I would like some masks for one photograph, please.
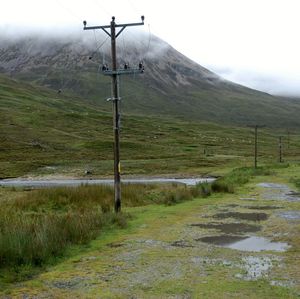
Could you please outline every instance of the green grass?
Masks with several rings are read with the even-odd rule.
[[[51,282],[60,281],[72,281],[72,277],[78,276],[88,280],[91,274],[95,270],[98,287],[102,290],[101,282],[98,278],[99,270],[104,275],[111,271],[110,264],[113,259],[115,265],[123,267],[116,257],[130,254],[117,247],[121,243],[130,244],[136,240],[161,240],[168,243],[178,239],[177,233],[188,228],[190,223],[197,223],[199,219],[199,214],[208,216],[227,205],[235,203],[242,209],[246,208],[239,200],[240,195],[252,191],[257,182],[266,181],[277,182],[277,175],[286,178],[299,176],[299,164],[264,167],[255,171],[245,168],[233,170],[224,177],[229,182],[234,182],[237,194],[212,194],[212,196],[191,201],[191,197],[207,196],[209,192],[208,185],[199,185],[190,189],[183,186],[171,184],[167,186],[161,185],[123,186],[124,203],[123,208],[132,215],[126,227],[124,220],[129,218],[112,219],[109,211],[101,206],[103,197],[105,203],[105,195],[109,193],[108,199],[111,207],[111,192],[108,187],[94,186],[81,186],[77,188],[59,188],[29,191],[24,192],[18,189],[0,189],[1,199],[1,205],[5,212],[10,207],[10,214],[22,212],[22,221],[28,217],[41,215],[61,217],[65,223],[70,220],[65,216],[73,214],[74,218],[59,227],[74,236],[78,241],[72,243],[80,246],[72,246],[70,241],[67,247],[48,260],[43,266],[55,263],[56,267],[48,267],[48,271],[27,283],[23,281],[21,289],[11,282],[31,277],[36,271],[40,271],[41,258],[44,249],[31,261],[18,260],[19,264],[13,263],[8,267],[2,267],[0,271],[0,284],[5,289],[12,291],[6,295],[31,294],[41,287],[45,288],[43,281]],[[199,276],[200,268],[192,275],[188,269],[188,276],[154,285],[149,289],[138,288],[136,291],[158,297],[162,294],[186,294],[187,286],[195,297],[199,294],[204,298],[217,297],[221,294],[255,297],[251,295],[255,287],[261,287],[260,291],[256,295],[260,298],[279,298],[294,294],[290,289],[271,286],[263,280],[245,282],[234,278],[235,268],[230,266],[208,265],[204,268],[209,272],[205,277]],[[150,247],[148,254],[137,260],[146,264],[145,268],[153,263],[165,264],[185,258],[185,248],[166,250],[163,245],[160,252],[156,246]],[[107,222],[101,225],[94,236],[87,238],[96,239],[93,243],[81,238],[82,225],[88,224],[92,221],[87,218],[80,219],[85,212],[98,214],[103,219],[107,216]],[[203,250],[200,245],[197,256],[209,256],[212,260],[237,259],[237,253],[231,251],[211,248]],[[292,265],[297,254],[299,239],[293,237],[293,233],[297,235],[297,231],[291,231],[288,240],[282,240],[294,245],[294,249],[284,254],[286,264],[290,257]],[[278,217],[271,217],[270,225],[265,228],[269,235],[280,227],[283,232],[289,226],[286,221],[282,222]],[[278,268],[284,276],[292,277],[293,270],[298,271],[296,265],[293,269]],[[138,270],[129,263],[134,269],[117,272],[124,278]],[[55,288],[55,293],[59,297],[63,296],[63,289]],[[285,203],[287,209],[293,207],[297,208],[297,203]],[[45,225],[42,234],[51,232],[51,228]],[[223,282],[218,289],[216,283],[220,278]],[[246,178],[250,180],[250,184],[244,186]],[[31,232],[38,232],[38,230],[31,227]],[[192,218],[182,222],[185,216]],[[37,222],[38,226],[43,227],[44,223]],[[26,257],[32,257],[29,253],[25,251]],[[115,227],[125,227],[121,231]],[[111,282],[105,283],[106,289]],[[181,205],[173,205],[180,201]],[[87,227],[94,232],[93,227]],[[240,175],[244,179],[237,179]],[[74,292],[69,288],[67,292]],[[193,252],[190,258],[195,257]],[[266,201],[262,205],[270,203]],[[2,213],[0,220],[4,218]],[[206,281],[203,286],[202,280]]]
[[[113,188],[109,186],[95,185],[83,185],[76,187],[63,187],[39,189],[25,192],[12,188],[10,192],[10,197],[1,201],[0,224],[0,267],[21,267],[25,265],[40,266],[64,254],[66,248],[73,244],[85,244],[99,235],[103,229],[114,226],[125,226],[128,215],[124,214],[114,215],[112,211]],[[212,192],[234,192],[236,188],[246,184],[253,176],[270,174],[270,170],[261,168],[254,170],[250,168],[239,168],[232,171],[212,184],[204,183],[189,187],[179,184],[136,185],[128,184],[122,186],[122,204],[124,208],[154,204],[163,204],[169,206],[197,198],[203,198],[210,196]]]
[[[83,185],[78,187],[64,187],[34,190],[1,202],[0,221],[0,268],[12,267],[17,270],[27,265],[32,266],[41,266],[58,257],[62,256],[67,248],[74,244],[85,244],[98,236],[104,230],[113,226],[124,227],[129,216],[122,213],[117,215],[112,212],[113,187],[108,186]],[[194,187],[187,187],[183,185],[172,184],[168,185],[130,185],[122,185],[122,203],[125,208],[153,204],[160,204],[171,205],[198,197],[204,197],[210,194],[208,184],[200,184]],[[10,193],[19,193],[18,189],[12,189]]]
[[[111,104],[107,103],[106,109],[94,103],[66,95],[60,95],[48,89],[34,86],[0,76],[0,178],[13,177],[24,175],[47,175],[56,174],[78,176],[84,176],[85,170],[90,169],[95,177],[112,175],[113,169],[113,144]],[[251,128],[227,126],[194,120],[190,121],[181,120],[177,118],[167,117],[134,115],[122,113],[121,128],[121,153],[122,175],[164,175],[199,175],[209,173],[219,173],[223,169],[241,166],[249,166],[253,164],[253,148],[254,134]],[[263,129],[259,133],[259,142],[258,146],[259,154],[258,161],[260,165],[278,160],[278,135],[287,136],[287,130]],[[289,149],[284,139],[284,161],[292,161],[299,160],[300,135],[296,129],[290,132]]]
[[[219,192],[234,193],[236,189],[237,188],[249,182],[250,179],[255,176],[270,175],[271,171],[269,167],[261,167],[254,169],[256,168],[250,167],[242,167],[244,168],[240,168],[234,169],[229,173],[225,176],[220,178],[213,182],[211,188],[213,192]]]
[[[287,98],[283,99],[217,78],[210,78],[208,71],[193,63],[185,57],[161,41],[152,46],[162,49],[153,57],[146,57],[145,65],[146,69],[144,75],[120,76],[120,93],[122,97],[122,111],[137,115],[156,116],[160,115],[164,118],[180,118],[188,121],[192,120],[196,122],[200,120],[222,124],[231,124],[242,126],[256,123],[278,128],[300,128],[299,114],[300,108],[299,100]],[[25,38],[14,45],[3,42],[2,54],[1,58],[5,60],[2,71],[22,80],[40,85],[49,86],[55,90],[62,89],[62,93],[82,98],[86,104],[92,104],[101,109],[109,110],[105,99],[111,95],[110,78],[99,73],[99,58],[87,59],[89,55],[81,50],[92,51],[88,42],[79,40],[75,38],[71,41],[69,35],[66,42],[53,38],[35,41],[35,37]],[[117,50],[124,59],[130,59],[132,65],[136,63],[136,56],[145,55],[146,46],[136,48],[137,44],[129,42],[125,55],[122,41]],[[9,62],[16,63],[13,59],[21,54],[23,59],[18,68],[18,72],[13,72],[5,67]],[[33,49],[35,44],[39,45],[34,56],[22,49]],[[46,62],[41,54],[48,51],[49,43],[52,47]],[[102,54],[107,57],[108,52],[99,54],[102,61]]]

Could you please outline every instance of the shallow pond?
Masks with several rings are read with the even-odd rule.
[[[43,180],[21,179],[5,179],[0,181],[0,186],[17,187],[25,187],[29,188],[31,187],[35,188],[48,187],[71,186],[78,186],[83,184],[87,184],[92,185],[92,184],[107,185],[111,185],[115,182],[111,179],[59,179]],[[187,185],[192,186],[200,183],[209,182],[207,183],[213,182],[216,178],[142,178],[138,179],[122,179],[122,183],[129,184],[145,184],[168,183],[178,183]]]

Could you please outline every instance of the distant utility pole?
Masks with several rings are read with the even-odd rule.
[[[282,163],[283,162],[282,155],[282,136],[279,136],[279,162]]]
[[[250,127],[254,127],[255,132],[254,130],[255,135],[254,140],[254,166],[255,170],[257,168],[257,164],[258,150],[258,128],[262,128],[266,126],[264,125],[256,125],[254,126],[247,126]]]
[[[255,151],[254,155],[255,157],[254,164],[255,170],[257,167],[257,133],[258,127],[256,124],[255,129],[255,148],[254,153]]]
[[[120,154],[120,124],[119,103],[120,99],[119,94],[119,86],[118,81],[119,75],[141,73],[145,72],[144,71],[143,63],[139,61],[138,68],[134,69],[130,68],[125,62],[124,69],[117,69],[116,41],[117,38],[122,32],[126,27],[144,25],[144,16],[141,17],[142,22],[138,23],[120,24],[115,24],[115,17],[112,17],[112,20],[109,25],[99,26],[95,26],[87,27],[87,22],[83,20],[84,30],[93,30],[100,29],[104,31],[111,39],[111,52],[112,66],[111,70],[105,65],[103,65],[102,70],[104,75],[109,75],[112,79],[112,96],[111,100],[113,104],[113,119],[114,141],[114,208],[116,213],[121,212],[121,197]],[[116,28],[121,28],[117,33]],[[106,30],[110,28],[110,32]]]

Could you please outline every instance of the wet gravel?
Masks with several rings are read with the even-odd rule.
[[[277,214],[277,215],[282,218],[288,220],[300,220],[300,211],[284,211]]]

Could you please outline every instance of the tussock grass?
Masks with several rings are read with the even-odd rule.
[[[82,212],[74,211],[63,214],[56,214],[52,213],[46,214],[31,214],[25,215],[19,212],[6,217],[1,222],[0,226],[1,230],[0,247],[0,266],[17,266],[27,264],[39,266],[54,257],[61,256],[68,245],[75,244],[84,244],[97,236],[103,227],[117,223],[122,223],[121,219],[124,215],[117,215],[110,213],[105,214],[98,210],[87,210]]]
[[[74,244],[85,244],[98,236],[102,230],[112,226],[125,227],[128,216],[122,213],[117,215],[113,213],[113,190],[112,186],[94,185],[83,185],[76,187],[64,187],[40,189],[24,193],[21,197],[14,197],[10,200],[3,201],[0,213],[0,267],[21,267],[25,265],[40,266],[64,254],[65,249]],[[130,184],[122,185],[122,204],[127,207],[140,206],[151,204],[159,204],[172,205],[198,197],[207,197],[213,192],[226,192],[233,193],[237,187],[243,185],[249,181],[252,176],[270,174],[270,168],[236,168],[227,175],[217,180],[212,184],[203,183],[190,187],[180,184],[150,184],[138,185]]]
[[[211,188],[209,184],[205,183],[200,183],[193,187],[181,186],[178,187],[173,190],[169,190],[165,192],[163,199],[163,203],[167,205],[171,205],[175,204],[189,200],[192,200],[193,198],[202,197],[206,197],[210,195],[211,193]]]
[[[0,267],[5,267],[12,266],[16,267],[25,265],[40,266],[54,258],[63,255],[66,248],[73,244],[84,244],[97,237],[103,229],[113,226],[125,227],[128,215],[121,213],[117,215],[111,212],[113,193],[112,187],[106,186],[83,186],[85,185],[74,188],[70,187],[53,188],[36,190],[26,193],[21,197],[8,201],[3,202],[2,208],[0,212]],[[128,187],[124,193],[128,198],[129,205],[138,201],[138,193],[133,192],[133,187]]]
[[[125,227],[128,215],[121,213],[117,215],[112,212],[113,200],[113,190],[112,186],[86,185],[76,187],[64,187],[40,189],[24,193],[24,195],[2,203],[2,208],[0,212],[0,267],[21,267],[25,265],[40,266],[64,254],[65,249],[74,244],[85,244],[98,236],[102,230],[112,226]],[[209,184],[200,184],[194,187],[189,187],[180,184],[160,185],[129,185],[122,185],[122,202],[124,206],[130,207],[156,203],[170,205],[189,200],[195,197],[206,196],[210,194]]]
[[[234,193],[236,188],[245,184],[249,181],[252,177],[260,175],[270,175],[271,173],[270,169],[261,167],[255,169],[251,167],[243,167],[241,168],[237,168],[233,170],[228,174],[225,176],[220,178],[213,182],[211,188],[213,192],[215,192]]]
[[[298,177],[293,177],[295,178],[291,178],[290,181],[296,186],[299,191],[300,189],[300,178]]]

